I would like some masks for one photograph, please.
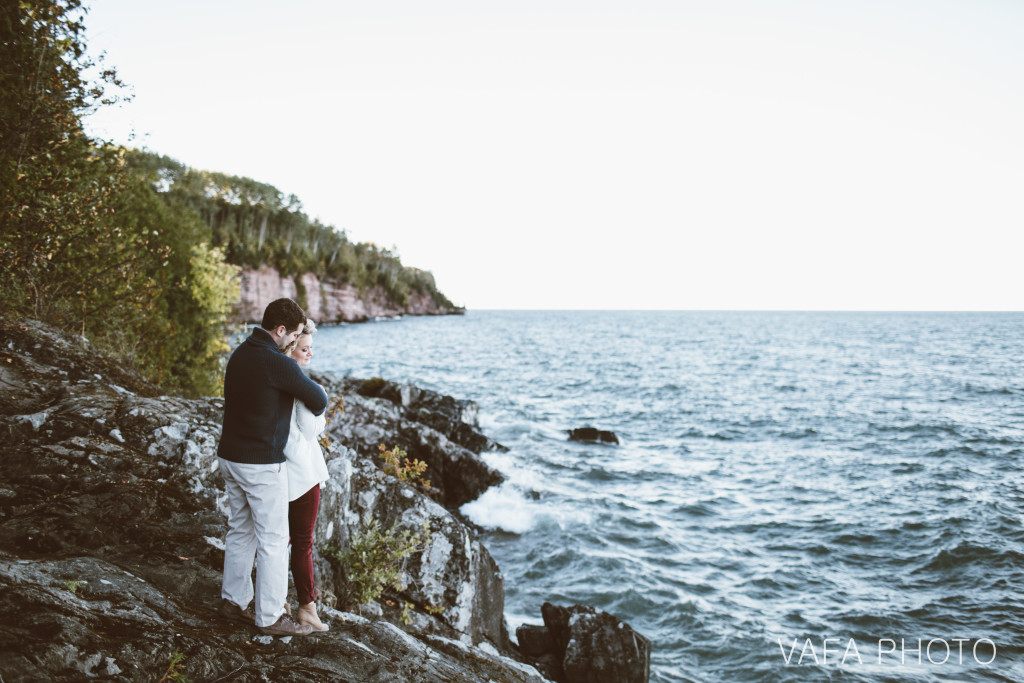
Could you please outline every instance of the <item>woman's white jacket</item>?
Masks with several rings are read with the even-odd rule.
[[[289,486],[289,501],[296,500],[315,486],[327,480],[329,475],[321,448],[318,442],[318,437],[326,428],[326,415],[315,416],[300,399],[294,400],[289,435],[284,451],[286,457]]]

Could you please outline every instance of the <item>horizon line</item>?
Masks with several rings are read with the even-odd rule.
[[[1024,309],[863,309],[787,308],[772,309],[712,308],[671,309],[673,308],[550,308],[487,307],[473,308],[462,306],[463,311],[542,312],[681,312],[692,313],[703,312],[726,313],[1023,313]]]

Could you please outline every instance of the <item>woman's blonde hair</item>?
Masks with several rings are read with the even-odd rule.
[[[316,331],[316,324],[312,319],[307,319],[299,335],[289,344],[282,349],[283,353],[290,356],[291,354],[297,346],[299,338],[304,335],[308,335],[312,336]]]

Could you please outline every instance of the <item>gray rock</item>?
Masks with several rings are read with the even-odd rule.
[[[547,627],[528,624],[522,624],[515,630],[520,651],[526,656],[537,658],[556,651],[557,647]]]
[[[543,620],[554,644],[556,660],[560,657],[563,673],[555,679],[562,683],[647,683],[650,673],[650,641],[614,616],[589,606],[576,605],[568,608],[546,603],[542,607]]]
[[[346,450],[327,464],[332,478],[322,494],[316,537],[335,547],[346,547],[353,534],[365,528],[371,520],[377,520],[384,529],[396,523],[415,532],[426,523],[432,535],[424,550],[410,558],[406,567],[406,589],[395,594],[395,598],[432,612],[438,632],[474,643],[489,642],[501,651],[509,652],[508,638],[503,616],[504,584],[496,564],[474,533],[448,510],[409,486],[387,476],[353,451]],[[336,595],[345,595],[344,576],[326,562],[320,565],[324,588]]]
[[[451,439],[447,434],[423,422],[426,404],[443,404],[450,409],[449,415],[434,424],[449,427],[452,434],[460,434],[463,428],[478,436],[473,443],[501,448],[481,435],[462,419],[475,419],[475,405],[471,410],[468,403],[459,410],[454,399],[420,389],[414,392],[403,386],[377,378],[372,380],[344,380],[325,374],[314,374],[315,378],[333,393],[345,395],[345,410],[328,429],[338,443],[379,464],[379,447],[382,443],[389,449],[397,445],[412,458],[427,464],[425,476],[431,483],[430,497],[453,511],[477,497],[488,488],[503,481],[503,476],[484,462],[477,452]],[[403,404],[403,392],[412,403],[408,407]]]

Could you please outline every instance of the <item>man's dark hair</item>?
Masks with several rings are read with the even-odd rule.
[[[289,298],[281,298],[272,302],[266,307],[261,324],[263,330],[272,331],[283,324],[290,333],[306,322],[306,314],[300,306]]]

